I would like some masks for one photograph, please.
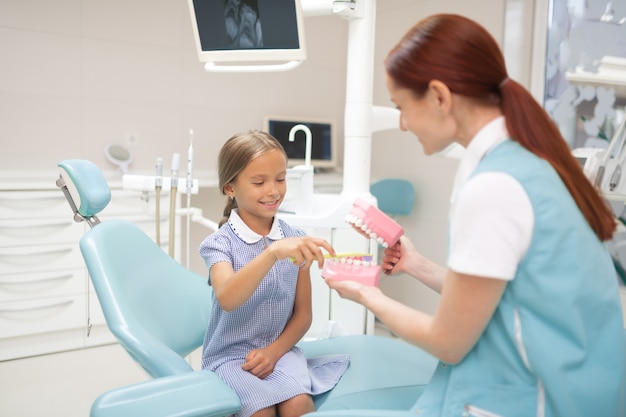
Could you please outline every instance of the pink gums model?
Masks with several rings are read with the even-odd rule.
[[[352,208],[346,218],[346,222],[361,230],[372,239],[375,239],[378,243],[384,247],[393,246],[400,238],[404,232],[401,226],[375,206],[359,198],[354,201]]]
[[[325,279],[340,280],[348,280],[357,281],[369,286],[377,286],[379,282],[380,272],[380,266],[373,262],[371,254],[362,256],[343,256],[335,258],[329,258],[325,260],[321,274]]]

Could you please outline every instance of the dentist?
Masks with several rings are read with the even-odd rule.
[[[554,123],[530,94],[507,74],[503,55],[491,35],[477,23],[461,16],[444,14],[428,17],[411,28],[385,59],[388,92],[400,112],[400,129],[414,133],[429,156],[455,142],[467,148],[455,178],[449,222],[448,266],[442,267],[423,257],[405,235],[398,244],[385,250],[382,268],[389,274],[407,273],[441,293],[440,303],[433,317],[386,297],[379,289],[350,281],[325,280],[341,296],[363,304],[399,336],[441,359],[428,387],[413,409],[422,417],[441,416],[572,417],[583,416],[606,417],[625,416],[626,398],[624,394],[625,354],[624,331],[616,271],[604,243],[612,237],[617,223],[608,205],[586,177]]]

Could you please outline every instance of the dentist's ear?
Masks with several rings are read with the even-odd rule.
[[[452,94],[450,90],[447,85],[442,82],[438,80],[432,80],[429,84],[428,89],[429,95],[434,101],[435,107],[445,113],[449,113],[452,105]]]

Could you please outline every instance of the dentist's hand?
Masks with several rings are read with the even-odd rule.
[[[324,279],[328,286],[336,291],[343,298],[351,300],[361,304],[366,305],[369,299],[377,293],[382,294],[381,290],[377,287],[373,286],[365,285],[359,282],[350,280],[339,280],[328,278]]]
[[[406,267],[407,262],[410,262],[410,257],[417,255],[417,251],[411,241],[406,236],[401,236],[400,240],[392,246],[385,249],[383,255],[381,268],[384,274],[389,275],[396,275],[407,271]]]

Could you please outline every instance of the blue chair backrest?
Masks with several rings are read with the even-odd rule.
[[[415,190],[411,182],[405,179],[395,178],[384,178],[370,185],[370,193],[377,198],[378,204],[378,208],[382,211],[391,216],[404,215],[410,215],[413,209],[415,198]]]
[[[96,165],[88,160],[62,160],[58,165],[61,171],[57,184],[64,192],[75,214],[75,221],[87,221],[92,228],[81,238],[80,248],[109,328],[129,354],[154,378],[173,375],[193,370],[184,358],[202,345],[210,314],[212,292],[205,279],[184,267],[168,255],[136,225],[126,220],[111,220],[101,223],[96,215],[109,204],[111,194],[106,180]]]
[[[189,270],[170,257],[137,226],[127,220],[110,220],[94,226],[80,241],[80,247],[109,328],[132,357],[153,377],[159,377],[176,374],[193,370],[184,358],[202,344],[209,318],[211,305],[211,290],[205,279]]]

